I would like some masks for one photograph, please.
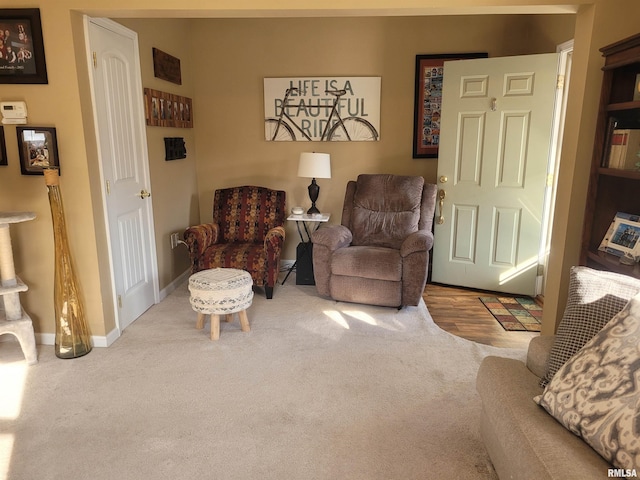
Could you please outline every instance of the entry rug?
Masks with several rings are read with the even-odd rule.
[[[529,297],[479,297],[483,304],[502,326],[506,331],[526,331],[539,332],[541,328],[542,311],[542,307]]]

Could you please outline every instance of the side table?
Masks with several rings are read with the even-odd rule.
[[[298,215],[292,214],[287,218],[287,221],[294,221],[301,241],[301,243],[298,247],[297,256],[296,260],[289,270],[282,283],[284,285],[290,274],[297,267],[298,263],[301,259],[311,261],[312,259],[310,258],[312,253],[310,236],[312,232],[318,229],[322,223],[325,223],[329,221],[331,214],[319,213],[321,214],[302,214]]]

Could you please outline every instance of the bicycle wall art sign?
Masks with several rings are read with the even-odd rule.
[[[440,137],[440,120],[442,104],[442,91],[444,72],[444,62],[448,60],[479,58],[486,58],[488,53],[462,53],[456,54],[416,55],[415,78],[414,132],[413,139],[413,158],[434,158],[438,156],[438,152]]]
[[[264,78],[265,136],[266,141],[377,141],[380,137],[380,97],[381,77],[304,77],[300,78]]]

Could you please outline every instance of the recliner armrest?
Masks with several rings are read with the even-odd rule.
[[[543,335],[532,338],[528,346],[526,365],[529,370],[537,376],[541,378],[545,376],[550,352],[555,340],[555,335]]]
[[[331,251],[334,251],[340,248],[346,247],[351,244],[353,236],[350,230],[342,225],[329,225],[315,231],[311,235],[311,239],[312,243],[324,246]]]
[[[431,231],[425,230],[419,230],[406,237],[401,246],[400,251],[400,256],[405,257],[416,252],[429,251],[433,245],[433,235]]]
[[[201,256],[208,247],[219,242],[219,233],[220,231],[218,223],[210,223],[190,227],[186,229],[183,235],[184,240],[187,245],[190,255],[192,258]]]

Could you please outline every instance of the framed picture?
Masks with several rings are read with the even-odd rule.
[[[640,216],[621,212],[618,212],[615,216],[599,247],[599,250],[620,257],[629,254],[634,257],[640,256]]]
[[[185,97],[147,88],[144,88],[144,95],[146,124],[150,126],[175,127],[178,128],[193,128],[193,121],[192,98]]]
[[[438,156],[438,149],[440,137],[440,120],[442,104],[442,96],[444,61],[477,58],[488,58],[488,53],[461,53],[459,54],[417,55],[415,67],[415,96],[414,113],[413,158],[434,158]]]
[[[43,167],[60,167],[57,144],[56,129],[51,127],[38,127],[27,126],[23,127],[16,127],[18,141],[21,171],[22,175],[43,175]]]
[[[0,73],[0,84],[48,84],[40,15],[40,9],[0,9]]]
[[[8,165],[8,162],[6,150],[6,145],[4,131],[4,127],[0,126],[0,166],[4,166]]]

